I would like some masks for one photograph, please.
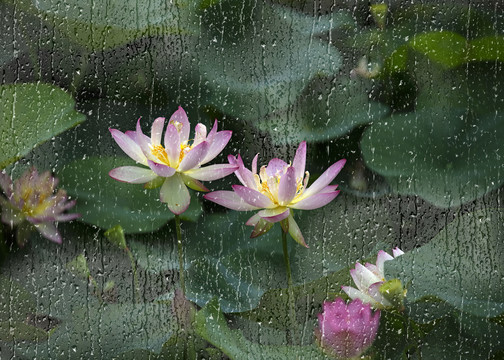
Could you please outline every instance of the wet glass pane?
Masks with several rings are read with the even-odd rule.
[[[504,237],[501,187],[504,183],[504,5],[498,1],[398,1],[150,0],[1,0],[0,5],[0,209],[0,359],[500,359],[504,358]]]

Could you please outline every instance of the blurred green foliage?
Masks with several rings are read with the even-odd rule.
[[[502,355],[503,310],[501,212],[490,208],[500,205],[504,171],[502,166],[504,21],[498,4],[476,2],[469,7],[454,1],[395,1],[364,3],[291,2],[214,0],[153,2],[97,0],[93,2],[9,0],[1,2],[0,85],[0,167],[16,173],[29,164],[55,171],[63,186],[78,202],[74,212],[82,213],[81,223],[62,225],[64,246],[45,243],[35,232],[24,250],[13,246],[0,271],[0,355],[45,358],[184,358],[190,350],[207,359],[240,358],[245,354],[262,358],[324,357],[313,345],[313,330],[322,302],[342,295],[339,286],[352,284],[348,271],[357,260],[372,260],[378,250],[400,245],[408,254],[387,264],[387,276],[400,279],[408,291],[405,314],[383,312],[381,329],[369,355],[376,359],[429,358],[485,358]],[[244,223],[251,214],[227,212],[192,195],[191,209],[182,216],[188,298],[201,307],[187,333],[178,334],[172,305],[178,269],[171,212],[158,201],[159,190],[144,190],[141,185],[120,184],[107,176],[112,167],[129,164],[106,129],[132,130],[139,116],[145,126],[158,116],[170,115],[179,104],[186,108],[193,127],[198,121],[210,126],[217,117],[220,127],[234,130],[233,139],[217,162],[225,162],[227,153],[241,153],[248,165],[258,151],[261,164],[274,156],[290,160],[299,141],[309,141],[308,168],[313,179],[344,154],[350,160],[337,180],[346,194],[320,210],[295,213],[310,250],[289,242],[301,343],[285,347],[287,329],[284,274],[279,228],[253,241]],[[120,246],[132,250],[127,255],[102,235],[104,230],[120,224]],[[211,189],[226,189],[237,181],[233,177],[210,183]],[[68,263],[85,268],[84,279],[70,270]],[[137,281],[131,271],[139,275],[142,298],[134,296]],[[2,234],[8,244],[13,243],[11,231],[5,226]]]

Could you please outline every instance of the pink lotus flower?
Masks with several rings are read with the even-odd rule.
[[[231,131],[217,131],[217,120],[209,133],[204,125],[200,123],[196,125],[194,141],[189,140],[190,125],[184,109],[181,107],[171,116],[164,134],[164,146],[160,144],[165,121],[162,117],[155,119],[152,125],[150,138],[142,133],[139,118],[135,131],[128,131],[124,133],[115,129],[109,129],[114,139],[120,147],[127,155],[138,163],[148,167],[126,166],[118,167],[109,172],[110,176],[119,181],[136,184],[146,184],[145,188],[153,188],[161,186],[160,195],[161,202],[167,203],[170,210],[177,215],[183,213],[188,207],[190,203],[190,195],[187,187],[199,191],[209,191],[200,181],[211,181],[227,176],[237,169],[237,165],[225,164],[213,165],[205,167],[200,166],[212,160],[220,153],[230,140]]]
[[[318,315],[319,324],[319,328],[315,330],[315,336],[320,347],[326,352],[332,356],[336,356],[342,359],[356,358],[371,346],[376,336],[379,327],[380,311],[378,310],[373,315],[370,304],[364,305],[358,298],[347,305],[340,297],[333,302],[325,302],[323,306],[323,313]]]
[[[308,247],[300,230],[293,217],[293,209],[308,210],[319,208],[329,203],[338,195],[337,185],[329,185],[344,166],[346,160],[340,160],[328,168],[312,185],[308,188],[309,172],[305,173],[306,151],[306,142],[302,141],[299,145],[292,164],[288,164],[282,160],[277,158],[270,160],[267,166],[262,166],[258,175],[257,170],[258,155],[253,159],[251,171],[245,168],[241,157],[228,156],[229,163],[237,166],[236,175],[243,185],[232,185],[233,191],[216,191],[203,196],[209,200],[228,208],[239,211],[261,210],[249,219],[246,224],[254,227],[251,237],[253,238],[261,235],[270,230],[274,223],[281,222],[282,228],[292,236],[301,245]]]
[[[354,269],[350,270],[351,277],[358,289],[348,286],[342,286],[342,290],[352,299],[359,299],[366,303],[372,304],[375,308],[384,307],[391,307],[392,305],[380,292],[379,290],[381,286],[385,282],[384,267],[384,263],[404,254],[405,253],[397,247],[393,249],[393,257],[381,249],[378,253],[376,263],[375,265],[368,263],[364,266],[357,262]]]
[[[27,233],[23,233],[20,229],[26,230],[25,225],[31,225],[42,234],[46,238],[57,243],[61,243],[62,239],[54,223],[56,221],[69,221],[80,217],[80,214],[64,214],[63,212],[75,205],[75,201],[69,201],[65,191],[60,189],[54,194],[55,188],[58,182],[57,178],[51,176],[50,172],[45,172],[39,175],[36,169],[32,168],[24,173],[22,176],[13,183],[10,177],[4,172],[0,172],[0,186],[6,198],[0,196],[0,203],[2,207],[2,222],[13,227],[18,225],[18,243],[23,244]]]

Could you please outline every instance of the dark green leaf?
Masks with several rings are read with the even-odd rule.
[[[359,125],[370,123],[384,116],[388,111],[387,106],[370,100],[368,94],[370,86],[360,79],[351,79],[344,76],[332,81],[328,78],[319,78],[311,84],[292,107],[274,113],[262,119],[255,123],[259,129],[267,132],[276,144],[296,144],[304,140],[309,142],[324,141],[339,137]]]
[[[82,160],[76,161],[64,167],[59,173],[62,187],[70,194],[78,199],[73,211],[82,214],[82,221],[107,229],[119,224],[123,229],[125,233],[150,232],[159,228],[175,217],[166,205],[159,201],[159,189],[145,190],[142,185],[121,183],[109,177],[108,172],[114,168],[125,165],[134,165],[131,160],[124,158],[101,157],[103,158],[92,157]],[[182,216],[187,220],[195,220],[199,217],[201,210],[197,199],[193,196],[190,207]]]
[[[413,39],[410,40],[409,45],[414,49],[424,54],[431,60],[439,63],[448,68],[459,66],[467,61],[467,46],[466,39],[460,35],[452,32],[444,31],[432,32],[416,35]]]
[[[219,307],[217,301],[212,301],[197,313],[195,327],[196,331],[199,335],[218,348],[232,359],[273,359],[277,360],[288,359],[328,359],[319,349],[314,346],[270,346],[262,345],[247,340],[239,330],[233,330],[229,329],[224,316]]]
[[[18,283],[3,276],[0,276],[0,322],[5,323],[12,321],[22,322],[26,320],[28,314],[33,314],[36,310],[36,301],[32,294],[31,294]]]
[[[498,84],[503,74],[496,68],[484,65],[475,65],[463,70],[443,71],[431,66],[427,69],[419,67],[420,78],[417,111],[408,113],[395,114],[390,117],[378,120],[364,132],[361,143],[361,148],[366,164],[373,170],[386,177],[392,188],[402,194],[416,194],[440,207],[456,206],[473,200],[498,187],[504,182],[501,140],[504,136],[504,122],[502,118],[504,111],[503,94],[504,88]],[[486,72],[492,72],[492,77],[486,76]]]
[[[239,11],[239,17],[247,19],[245,23],[240,22],[238,28],[230,39],[217,40],[222,34],[229,35],[230,31],[225,31],[213,23],[208,24],[211,30],[200,42],[198,51],[201,71],[209,87],[208,95],[204,95],[208,102],[223,112],[244,120],[255,121],[274,111],[285,108],[294,103],[308,83],[315,75],[332,74],[338,70],[341,64],[341,57],[337,49],[314,37],[311,17],[305,21],[294,21],[300,14],[293,16],[291,12],[273,5],[260,5],[247,10],[251,13],[243,16],[241,7],[229,10],[231,15],[235,11]],[[256,28],[256,21],[261,23],[260,32]],[[223,26],[233,26],[234,22],[226,22]]]
[[[67,0],[63,2],[55,0],[44,0],[33,3],[28,0],[24,0],[16,3],[19,7],[28,12],[39,16],[49,25],[53,26],[67,36],[73,41],[91,50],[101,50],[119,46],[146,35],[155,35],[189,33],[197,33],[198,28],[198,18],[195,13],[197,2],[182,0],[168,3],[162,0],[154,0],[143,6],[139,6],[136,0],[126,0],[118,3],[102,0],[90,3],[84,3],[74,0]]]
[[[34,326],[29,325],[23,322],[8,321],[0,322],[0,340],[5,341],[33,341],[33,342],[45,340],[48,338],[48,333],[42,329]]]
[[[502,238],[504,233],[503,224],[503,213],[497,210],[480,210],[457,218],[427,244],[404,255],[392,261],[386,262],[386,268],[387,278],[399,278],[408,290],[407,299],[412,302],[428,296],[435,296],[447,302],[460,310],[479,316],[494,317],[504,312],[504,289],[501,285],[502,280],[500,275],[504,270],[504,264],[501,260],[504,256],[504,249]]]
[[[0,134],[0,169],[4,167],[29,153],[36,146],[52,138],[62,132],[84,121],[85,116],[74,110],[75,103],[71,96],[59,88],[46,84],[39,83],[35,84],[0,85],[0,120],[2,127]]]

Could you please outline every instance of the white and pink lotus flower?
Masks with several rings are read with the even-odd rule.
[[[217,191],[205,194],[204,198],[228,208],[239,211],[260,210],[245,223],[254,227],[251,238],[259,236],[269,231],[275,222],[280,222],[284,231],[289,233],[299,244],[308,247],[300,230],[293,216],[293,210],[309,210],[319,208],[326,205],[338,195],[337,185],[329,185],[337,175],[345,164],[346,160],[340,160],[328,168],[312,185],[308,187],[309,173],[305,172],[306,154],[306,142],[302,141],[297,150],[293,162],[289,164],[282,160],[277,158],[270,160],[267,166],[262,166],[258,174],[257,169],[258,155],[255,156],[252,162],[252,170],[246,169],[240,156],[228,156],[229,163],[238,167],[235,173],[242,185],[232,185],[233,191]]]
[[[380,291],[380,287],[386,282],[384,271],[384,263],[404,254],[402,250],[397,247],[393,249],[393,256],[382,250],[379,251],[377,257],[376,264],[365,263],[367,264],[365,266],[357,262],[354,269],[350,270],[351,276],[357,288],[358,289],[348,286],[342,286],[342,290],[352,299],[360,299],[362,302],[371,304],[374,308],[392,307],[393,305]]]
[[[124,166],[113,169],[108,173],[111,177],[119,181],[135,184],[145,184],[145,188],[153,188],[161,186],[160,195],[160,201],[166,203],[171,211],[177,215],[183,213],[188,207],[190,203],[190,195],[187,187],[197,191],[209,191],[200,181],[210,181],[222,178],[234,172],[239,166],[231,164],[220,164],[200,167],[212,160],[222,151],[229,141],[232,133],[231,131],[217,131],[217,120],[208,135],[206,126],[200,123],[196,125],[194,140],[189,140],[190,126],[187,115],[184,109],[180,107],[170,118],[164,134],[163,145],[161,145],[162,135],[166,118],[158,117],[152,124],[150,137],[143,134],[140,124],[140,118],[137,122],[136,131],[128,131],[124,133],[115,129],[109,129],[114,139],[122,150],[131,158],[145,167],[131,166]]]
[[[6,198],[0,195],[0,204],[2,208],[2,222],[8,225],[12,228],[18,226],[18,235],[17,240],[20,245],[24,244],[32,228],[36,229],[41,235],[50,240],[57,243],[61,243],[62,239],[60,234],[56,227],[55,222],[60,222],[69,221],[80,217],[80,214],[73,213],[69,214],[63,213],[75,205],[75,200],[69,201],[66,192],[60,188],[55,194],[55,190],[58,183],[58,179],[52,176],[49,171],[43,173],[39,175],[35,168],[31,168],[24,173],[21,177],[13,182],[9,176],[4,172],[0,172],[0,186]],[[27,232],[19,230],[28,230]]]

